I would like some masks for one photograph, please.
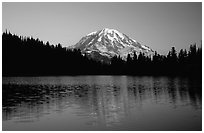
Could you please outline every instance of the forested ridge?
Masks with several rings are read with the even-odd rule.
[[[129,54],[127,60],[123,60],[119,57],[115,57],[111,58],[109,63],[100,62],[93,59],[81,53],[81,51],[76,49],[72,50],[62,46],[61,44],[56,45],[52,45],[48,42],[45,43],[39,39],[35,39],[31,37],[24,37],[5,32],[2,35],[2,70],[3,76],[46,76],[50,75],[54,76],[61,75],[160,75],[183,76],[202,76],[202,49],[195,44],[190,46],[188,50],[182,49],[177,52],[175,46],[170,50],[167,55],[160,55],[156,51],[152,57],[148,57],[141,53],[139,55],[135,54],[132,58]]]

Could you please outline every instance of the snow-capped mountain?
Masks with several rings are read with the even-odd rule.
[[[76,44],[70,47],[71,48],[79,49],[84,53],[91,55],[93,58],[96,54],[98,58],[99,55],[110,58],[116,55],[122,57],[123,59],[127,59],[126,58],[129,53],[132,57],[135,51],[136,54],[139,54],[141,52],[145,54],[146,55],[151,55],[153,52],[154,51],[147,46],[141,44],[133,39],[132,39],[126,35],[116,30],[107,28],[104,28],[104,29],[90,33],[84,37]]]

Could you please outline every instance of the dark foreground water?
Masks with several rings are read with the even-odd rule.
[[[202,84],[201,80],[184,78],[156,77],[140,77],[118,76],[77,76],[75,77],[11,77],[7,78],[3,77],[2,94],[3,101],[2,104],[2,120],[3,118],[2,126],[3,130],[127,130],[202,130]]]

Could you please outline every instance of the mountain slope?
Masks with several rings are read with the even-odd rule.
[[[94,55],[100,55],[105,57],[110,58],[116,55],[122,57],[123,59],[127,59],[126,58],[129,53],[132,57],[135,51],[136,54],[139,54],[141,52],[148,56],[149,54],[150,56],[153,52],[154,51],[147,46],[141,44],[133,39],[132,39],[126,35],[116,30],[107,28],[104,28],[104,29],[90,33],[82,38],[78,43],[70,47],[71,48],[80,49],[85,55],[85,53],[92,56],[90,57],[94,58]]]

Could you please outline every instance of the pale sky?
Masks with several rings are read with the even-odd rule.
[[[180,3],[140,3],[136,2],[132,3],[127,3],[123,2],[119,3],[115,3],[111,2],[107,3],[99,3],[101,2],[93,3],[72,3],[68,2],[64,3],[21,3],[23,2],[15,3],[7,3],[3,2],[2,7],[2,19],[3,33],[6,29],[9,31],[18,35],[27,36],[32,36],[45,42],[48,41],[52,44],[56,45],[56,44],[60,43],[64,46],[74,45],[84,36],[93,31],[100,30],[104,28],[108,28],[115,29],[129,36],[142,44],[146,45],[155,50],[161,54],[166,54],[170,50],[172,46],[175,46],[178,52],[181,48],[188,49],[190,44],[196,43],[200,45],[202,38],[202,2]]]

